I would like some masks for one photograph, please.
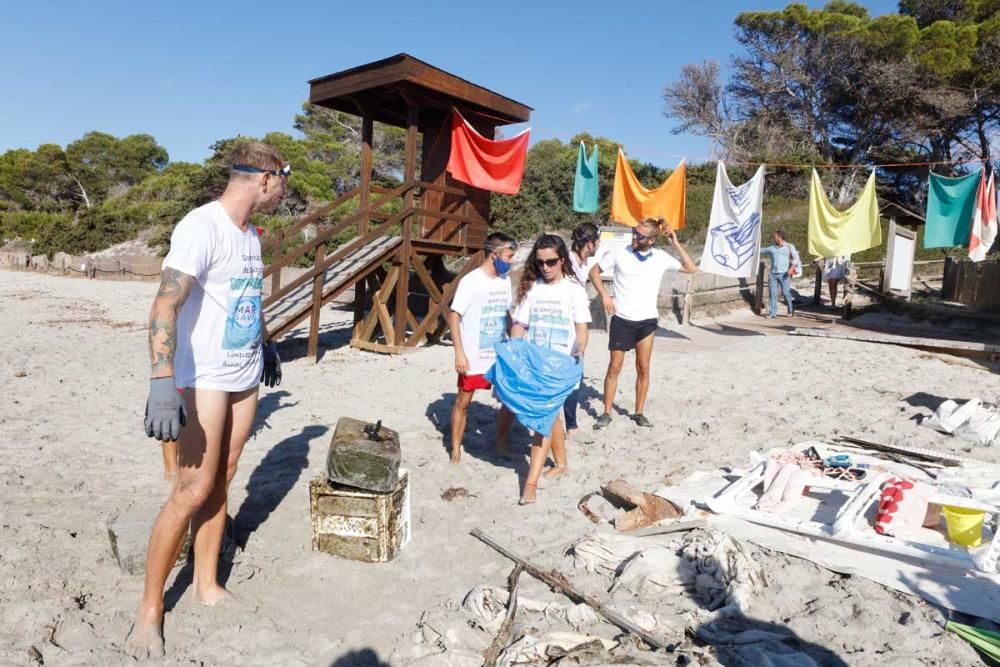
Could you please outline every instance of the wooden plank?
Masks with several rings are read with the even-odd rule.
[[[355,187],[342,195],[332,202],[321,207],[308,214],[290,228],[282,230],[284,237],[289,237],[299,233],[303,228],[324,218],[331,212],[338,207],[344,204],[359,193],[359,188]],[[269,249],[275,242],[275,237],[269,237],[262,245],[262,249]]]
[[[364,255],[361,261],[364,268],[355,271],[345,272],[340,280],[328,281],[324,284],[325,293],[323,299],[323,306],[351,286],[359,276],[363,278],[381,271],[381,264],[391,253],[395,252],[395,244],[388,246],[382,246],[377,252]],[[308,302],[304,302],[299,305],[293,305],[288,311],[275,315],[273,308],[265,311],[265,319],[268,325],[272,338],[277,339],[284,335],[302,319],[310,313]],[[335,267],[328,271],[334,271]]]
[[[368,341],[372,339],[374,333],[375,327],[378,322],[378,311],[375,304],[387,298],[394,287],[398,274],[398,267],[393,267],[388,273],[383,281],[381,287],[373,296],[373,305],[359,337],[360,339]]]
[[[406,314],[408,310],[409,283],[412,249],[411,245],[413,234],[413,217],[415,188],[409,188],[404,195],[403,211],[408,214],[403,218],[402,243],[399,253],[401,267],[396,287],[396,297],[394,327],[394,340],[403,343],[406,339]],[[415,182],[416,170],[419,108],[411,102],[408,107],[408,124],[405,143],[404,170],[404,181]]]
[[[353,339],[350,344],[353,348],[379,353],[396,355],[410,351],[412,351],[412,348],[407,348],[394,345],[390,345],[358,339]]]
[[[439,302],[442,300],[442,293],[427,270],[423,262],[416,252],[411,249],[411,253],[412,265],[417,276],[428,292],[432,301]]]
[[[430,310],[419,326],[411,335],[412,340],[419,340],[436,324],[437,320],[448,307],[460,280],[483,262],[484,252],[480,251],[470,257],[456,278],[449,283],[442,292],[441,300],[434,309]]]
[[[387,345],[394,345],[396,339],[395,334],[394,326],[386,305],[379,300],[376,300],[373,307],[376,311],[379,325],[381,326]]]
[[[405,216],[405,212],[401,212],[372,229],[364,235],[353,239],[336,250],[331,256],[326,259],[326,264],[321,270],[325,270],[337,262],[365,247],[372,241],[387,230]],[[264,303],[265,308],[275,303],[311,279],[319,269],[313,268],[303,274],[284,287],[276,294],[270,295]]]
[[[318,337],[322,304],[323,286],[324,274],[319,272],[314,279],[312,294],[312,304],[307,349],[307,356],[313,357],[314,363],[319,361],[318,346]],[[323,262],[325,255],[325,245],[320,245],[317,249],[314,262],[316,266],[320,266]]]
[[[361,168],[361,178],[359,207],[363,209],[368,206],[371,187],[372,159],[373,127],[373,121],[370,115],[363,116],[362,125]],[[359,221],[359,233],[364,233],[368,231],[368,219]]]

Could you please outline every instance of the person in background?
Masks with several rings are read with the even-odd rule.
[[[525,338],[533,344],[582,359],[588,340],[588,325],[591,319],[586,292],[573,273],[571,260],[565,243],[558,235],[544,234],[536,240],[521,276],[516,297],[511,336],[515,338]],[[568,468],[562,419],[558,416],[550,434],[536,433],[532,444],[528,471],[520,504],[535,503],[537,485],[550,449],[556,465],[545,473],[545,477],[556,477],[566,473]]]
[[[827,282],[828,286],[831,303],[831,307],[836,308],[839,282],[846,277],[850,261],[850,255],[824,259],[822,279]]]
[[[570,256],[572,271],[581,285],[585,288],[589,277],[590,270],[596,262],[595,255],[600,244],[600,231],[594,223],[582,223],[573,230],[571,239]],[[577,409],[579,401],[579,396],[583,380],[581,384],[568,397],[564,406],[564,422],[567,439],[572,438],[578,428],[577,417]]]
[[[652,423],[643,413],[649,386],[650,368],[654,334],[658,325],[657,300],[663,275],[667,271],[693,274],[699,270],[670,228],[666,233],[667,240],[680,254],[680,262],[665,251],[654,248],[661,226],[661,220],[645,219],[633,229],[631,245],[620,248],[603,256],[600,263],[591,268],[590,279],[602,298],[605,310],[611,319],[609,330],[610,359],[604,383],[604,413],[595,421],[594,430],[600,430],[610,425],[612,407],[626,351],[636,349],[636,407],[632,419],[641,427],[652,428]],[[602,271],[613,271],[614,295],[613,299],[602,283],[600,275]]]
[[[773,234],[773,245],[760,249],[761,256],[766,255],[770,256],[770,268],[768,284],[769,290],[769,318],[775,318],[777,314],[777,294],[780,287],[786,303],[788,317],[794,316],[794,306],[790,288],[790,279],[802,275],[802,266],[799,254],[794,245],[786,241],[784,232],[778,228]]]
[[[461,279],[455,293],[447,319],[453,340],[455,359],[455,369],[458,375],[457,394],[451,413],[451,462],[459,464],[469,405],[476,390],[493,388],[483,375],[495,361],[494,345],[504,340],[507,334],[509,313],[512,303],[511,281],[508,275],[517,245],[511,237],[502,233],[494,233],[487,237],[485,245],[486,258],[480,266]],[[502,407],[497,415],[497,439],[495,444],[498,455],[509,456],[507,440],[514,417],[507,408]]]

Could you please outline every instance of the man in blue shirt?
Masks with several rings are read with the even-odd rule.
[[[769,290],[769,318],[775,318],[777,314],[777,292],[780,285],[788,310],[788,316],[792,316],[794,312],[793,301],[790,288],[790,278],[802,275],[802,264],[796,248],[790,243],[786,242],[784,232],[780,229],[775,231],[773,237],[774,245],[760,249],[761,256],[769,254],[771,265],[768,284]]]

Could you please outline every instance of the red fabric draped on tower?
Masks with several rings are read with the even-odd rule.
[[[477,132],[456,110],[452,117],[451,147],[447,170],[455,179],[481,189],[506,194],[517,194],[521,184],[528,147],[530,128],[510,139],[494,140],[487,139]]]

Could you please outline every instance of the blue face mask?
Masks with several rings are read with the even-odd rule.
[[[503,261],[498,255],[493,261],[493,265],[499,277],[503,277],[509,272],[512,267],[511,263]]]

